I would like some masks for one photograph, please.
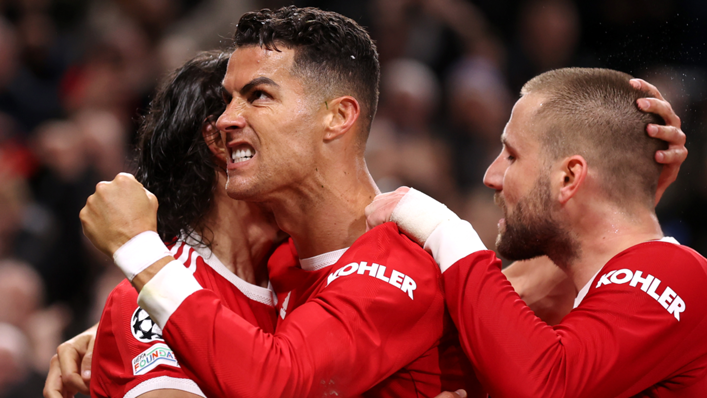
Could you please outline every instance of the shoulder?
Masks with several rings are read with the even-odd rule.
[[[437,267],[432,256],[402,233],[394,222],[387,222],[369,231],[356,240],[346,253],[345,256],[363,256],[375,261],[381,261],[409,268],[415,268],[421,266],[432,266]]]
[[[630,304],[635,302],[637,310],[639,303],[649,303],[650,308],[654,308],[680,322],[686,319],[701,320],[706,316],[707,312],[702,304],[707,300],[707,260],[692,249],[677,244],[665,242],[647,242],[632,247],[614,257],[597,275],[592,283],[589,294],[612,293],[624,295],[617,301]]]
[[[363,289],[375,289],[378,293],[382,289],[407,299],[425,301],[430,298],[435,297],[440,290],[439,278],[441,274],[433,258],[419,246],[402,234],[395,223],[386,223],[373,229],[360,237],[342,256],[333,266],[325,282],[326,286],[337,284],[345,280],[347,286],[356,285]]]
[[[638,270],[645,276],[648,272],[653,276],[680,283],[694,281],[705,282],[707,278],[707,260],[691,248],[674,243],[659,241],[653,241],[636,245],[620,253],[609,261],[599,274],[605,274],[612,271],[628,270],[635,274]]]

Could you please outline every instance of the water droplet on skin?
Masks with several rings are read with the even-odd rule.
[[[353,55],[351,55],[351,59],[355,59],[355,56]]]

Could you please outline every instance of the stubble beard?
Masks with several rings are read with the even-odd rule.
[[[499,232],[496,242],[497,250],[502,256],[511,261],[525,260],[547,255],[558,265],[569,264],[577,255],[579,247],[568,231],[557,217],[556,203],[551,200],[550,184],[548,176],[541,176],[536,182],[529,195],[519,201],[510,215],[503,199],[497,192],[494,200],[503,209],[505,220],[505,230]]]

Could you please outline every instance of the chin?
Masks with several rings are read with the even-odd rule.
[[[535,239],[523,237],[512,237],[506,236],[502,233],[499,233],[496,240],[496,249],[499,254],[510,261],[518,261],[527,260],[545,255],[546,255],[540,243]]]
[[[258,184],[254,184],[229,178],[226,184],[226,191],[229,197],[236,200],[257,202],[261,202],[265,200],[265,196],[261,189],[258,189]]]

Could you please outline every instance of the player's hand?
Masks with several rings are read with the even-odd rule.
[[[637,105],[641,110],[659,115],[665,121],[666,125],[664,126],[653,124],[647,125],[647,132],[651,137],[658,138],[669,143],[668,149],[655,152],[655,161],[664,165],[661,175],[660,174],[655,200],[655,204],[657,205],[668,186],[676,180],[681,165],[686,159],[688,152],[685,146],[686,138],[684,133],[681,129],[681,121],[672,108],[655,86],[641,79],[632,79],[631,84],[636,88],[646,91],[656,98],[642,98],[637,101]]]
[[[57,354],[52,357],[43,393],[45,398],[63,398],[72,397],[78,392],[89,396],[89,391],[91,372],[91,363],[94,343],[97,329],[97,324],[91,328],[60,345],[57,350]]]
[[[410,189],[409,187],[398,187],[395,191],[382,194],[376,196],[371,204],[368,205],[365,210],[367,231],[390,220],[393,211],[400,201]]]
[[[133,176],[127,173],[119,173],[112,182],[101,182],[97,184],[95,193],[88,198],[86,205],[79,214],[82,224],[84,233],[94,245],[98,249],[110,256],[125,243],[135,236],[146,231],[156,231],[156,218],[158,202],[155,196],[144,188]]]
[[[435,397],[436,398],[466,398],[467,394],[465,390],[461,389],[458,390],[454,392],[444,392]]]
[[[394,221],[403,233],[419,244],[424,247],[427,240],[436,229],[445,222],[460,219],[457,215],[440,202],[419,191],[406,187],[401,187],[394,192],[378,195],[365,211],[367,218],[367,228],[369,229],[388,221]]]

